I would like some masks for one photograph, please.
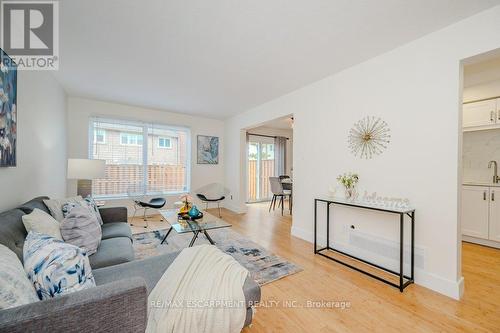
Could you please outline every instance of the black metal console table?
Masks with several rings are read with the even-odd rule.
[[[410,284],[414,282],[414,240],[415,218],[415,210],[410,208],[388,208],[362,202],[339,199],[315,199],[314,216],[314,253],[325,257],[385,283],[397,288],[402,292]],[[399,272],[386,268],[336,249],[330,246],[330,205],[341,205],[384,212],[396,214],[400,215],[400,228],[399,267]],[[399,277],[399,284],[395,283],[336,258],[330,257],[324,253],[328,251],[332,251],[392,274]],[[411,221],[411,272],[410,276],[404,275],[403,268],[404,260],[403,256],[404,242],[404,216],[410,217]],[[326,227],[326,247],[317,249],[317,211],[319,202],[326,203],[326,216],[327,220]]]

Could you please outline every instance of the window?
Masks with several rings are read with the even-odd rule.
[[[106,131],[102,129],[97,130],[96,128],[94,131],[94,143],[99,144],[105,144],[106,142]]]
[[[106,178],[94,180],[92,186],[93,197],[102,198],[137,196],[151,194],[158,194],[181,193],[189,192],[190,174],[190,129],[165,125],[126,121],[114,119],[92,118],[89,123],[90,133],[94,133],[94,138],[89,143],[89,155],[91,159],[100,159],[106,161]]]
[[[172,147],[172,145],[171,138],[159,137],[158,140],[158,148],[166,148],[171,149]]]
[[[120,144],[125,145],[138,146],[142,146],[143,142],[143,136],[142,134],[124,133],[120,133]]]

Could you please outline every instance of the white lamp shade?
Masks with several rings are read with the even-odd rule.
[[[68,164],[67,179],[79,179],[88,180],[105,177],[105,160],[75,159],[68,159]]]

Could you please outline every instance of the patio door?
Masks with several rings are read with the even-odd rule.
[[[254,136],[250,136],[248,143],[248,168],[247,166],[248,173],[248,185],[247,202],[254,202],[270,200],[272,196],[270,186],[269,177],[275,176],[275,151],[274,140],[270,138]]]

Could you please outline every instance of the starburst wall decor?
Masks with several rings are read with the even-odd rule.
[[[381,154],[387,147],[390,141],[390,130],[386,122],[379,118],[372,116],[367,116],[354,124],[353,128],[350,129],[348,139],[348,147],[354,155],[361,158],[370,159],[377,155]]]

